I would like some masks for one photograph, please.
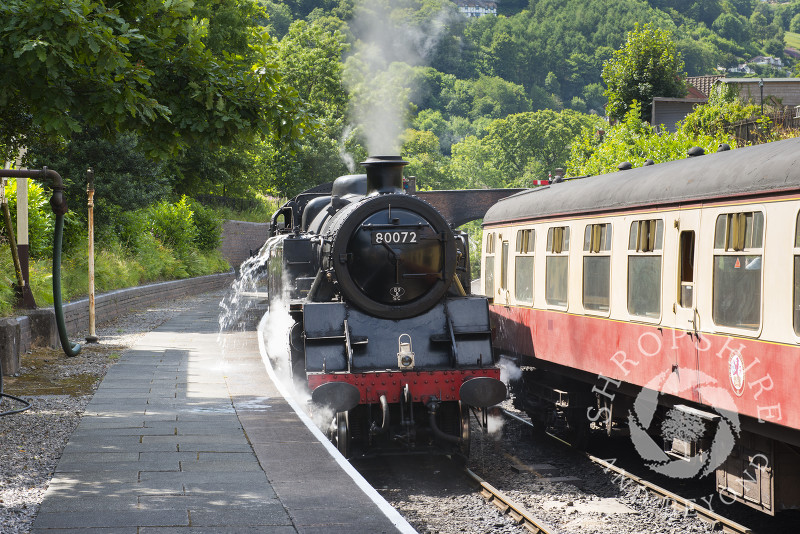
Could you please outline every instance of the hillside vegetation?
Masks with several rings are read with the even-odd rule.
[[[66,232],[67,265],[81,265],[86,227],[85,168],[93,167],[96,178],[95,215],[99,257],[139,259],[136,267],[125,267],[110,259],[100,288],[224,269],[219,260],[198,260],[214,248],[191,239],[178,242],[156,227],[155,214],[178,210],[187,229],[212,211],[189,199],[203,195],[263,202],[258,199],[287,197],[351,171],[370,153],[400,153],[410,163],[406,171],[423,189],[525,186],[562,166],[572,173],[603,172],[621,157],[633,161],[657,145],[660,160],[681,157],[690,144],[735,143],[717,120],[701,111],[675,134],[661,134],[640,119],[647,115],[648,97],[666,95],[658,80],[683,80],[688,76],[714,74],[763,54],[781,58],[785,68],[753,66],[755,77],[800,75],[796,62],[783,49],[797,43],[800,26],[800,0],[779,4],[750,0],[509,0],[500,2],[499,15],[467,20],[449,0],[133,0],[119,4],[100,0],[8,0],[0,5],[0,68],[9,74],[0,79],[0,150],[5,161],[16,159],[20,148],[26,149],[21,165],[56,169],[65,179],[67,202],[73,209]],[[671,58],[657,78],[637,70],[636,52],[621,60],[639,36],[642,50],[657,54],[663,46]],[[748,118],[757,110],[722,94],[712,107],[722,117]],[[53,239],[43,232],[43,246],[33,253],[34,271],[46,273]],[[13,276],[0,275],[0,313],[8,313]],[[12,273],[7,243],[0,243],[2,273]],[[633,80],[642,90],[637,103],[625,92]],[[68,294],[84,293],[85,282],[77,275]],[[200,239],[214,234],[207,226],[188,233]],[[792,135],[765,129],[763,140]],[[606,121],[610,96],[617,126]],[[682,93],[682,82],[668,89]],[[620,77],[608,84],[612,70]],[[47,303],[46,288],[38,298]]]

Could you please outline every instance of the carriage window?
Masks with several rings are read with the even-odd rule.
[[[508,288],[508,276],[507,278],[508,270],[509,244],[508,240],[502,242],[501,256],[501,260],[500,287],[504,290]]]
[[[608,311],[610,299],[610,272],[611,226],[608,222],[604,224],[591,224],[586,226],[584,241],[583,276],[583,304],[585,309],[599,311]]]
[[[547,240],[547,250],[545,280],[545,296],[547,304],[562,306],[567,306],[568,284],[568,259],[570,231],[569,227],[556,227],[548,229]]]
[[[800,212],[797,218],[794,245],[794,273],[793,296],[793,322],[795,333],[800,336]]]
[[[714,269],[712,317],[716,325],[755,330],[760,326],[761,301],[762,252],[764,217],[762,212],[745,212],[739,213],[723,214],[717,217],[714,244]]]
[[[533,275],[534,247],[535,231],[532,229],[517,230],[516,241],[515,274],[515,298],[522,303],[532,304],[533,298]]]
[[[679,239],[679,282],[677,300],[679,305],[684,308],[689,308],[693,307],[694,281],[693,283],[694,265],[694,255],[695,231],[681,231]]]
[[[629,314],[652,318],[660,317],[661,299],[661,277],[663,226],[663,220],[644,220],[633,222],[630,230],[628,260],[628,290],[627,297]]]
[[[491,299],[494,295],[494,265],[495,261],[494,252],[494,240],[495,234],[492,232],[487,234],[485,250],[486,251],[484,272],[485,296]]]

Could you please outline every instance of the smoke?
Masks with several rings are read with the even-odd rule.
[[[341,159],[347,168],[349,173],[354,173],[356,164],[353,155],[347,152],[345,148],[348,138],[352,135],[354,128],[350,125],[345,125],[340,141],[340,145],[339,154]]]
[[[354,48],[355,53],[346,60],[344,76],[346,86],[351,94],[351,117],[360,127],[365,138],[369,153],[373,155],[394,155],[400,153],[400,138],[408,121],[410,110],[409,96],[413,90],[409,67],[428,64],[441,38],[452,12],[443,10],[432,14],[425,13],[412,23],[406,10],[397,9],[393,13],[390,2],[365,2],[358,5],[351,28],[356,39]],[[407,15],[405,20],[401,20],[400,13]]]
[[[495,440],[499,440],[502,436],[502,430],[505,422],[502,416],[491,414],[489,414],[487,418],[487,433]]]
[[[522,370],[512,361],[504,357],[501,357],[499,364],[501,372],[500,375],[500,380],[507,385],[511,382],[519,380],[522,376]]]

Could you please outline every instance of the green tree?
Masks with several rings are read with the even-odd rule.
[[[0,69],[3,73],[0,83],[0,144],[9,152],[39,133],[67,137],[89,125],[105,133],[130,130],[148,133],[141,138],[151,154],[164,154],[177,147],[228,142],[239,135],[257,132],[285,138],[299,137],[307,128],[296,92],[283,84],[273,60],[275,49],[265,32],[250,32],[247,57],[237,54],[215,55],[203,42],[210,36],[207,20],[195,16],[193,0],[135,0],[107,5],[101,0],[7,0],[0,4]],[[238,5],[252,4],[243,0]],[[27,122],[19,117],[31,117]]]
[[[792,18],[790,22],[789,31],[796,33],[800,33],[800,13],[799,13],[793,17]]]
[[[403,133],[401,154],[410,163],[403,172],[409,176],[418,176],[418,188],[427,190],[434,189],[448,189],[453,187],[446,172],[445,162],[440,152],[440,145],[439,140],[433,132],[408,129]]]
[[[343,74],[342,55],[347,48],[343,34],[337,31],[327,32],[322,22],[295,21],[277,47],[276,67],[283,75],[286,83],[298,88],[299,93],[316,124],[316,128],[299,142],[289,144],[280,139],[272,139],[253,150],[258,166],[264,173],[269,190],[275,195],[292,196],[309,187],[332,180],[348,171],[341,157],[343,151],[341,139],[346,136],[344,120],[348,103],[348,95],[342,83]]]
[[[694,146],[703,147],[707,153],[714,152],[721,143],[727,143],[733,147],[736,146],[734,137],[718,128],[713,128],[708,133],[702,129],[705,122],[702,118],[696,121],[686,118],[692,125],[681,127],[674,133],[664,131],[658,132],[648,123],[640,118],[639,102],[634,102],[623,119],[608,129],[602,137],[597,132],[587,131],[573,143],[571,154],[566,169],[569,176],[594,175],[615,172],[619,164],[625,161],[629,162],[635,167],[641,166],[649,159],[657,163],[686,158],[688,149]],[[714,107],[703,111],[704,106],[699,106],[700,113],[713,117],[715,113]]]
[[[758,41],[763,45],[764,41],[769,37],[769,22],[762,12],[756,10],[751,16],[749,22],[751,33],[754,39]]]
[[[743,16],[730,13],[723,13],[714,21],[712,27],[720,36],[733,41],[745,41],[749,39],[748,30],[748,22]]]
[[[610,118],[619,119],[625,116],[634,101],[643,103],[640,110],[643,119],[647,120],[650,116],[653,97],[683,97],[686,93],[684,63],[671,37],[671,32],[657,28],[650,23],[641,26],[637,23],[632,31],[628,33],[625,45],[614,53],[611,59],[604,64],[602,75],[607,87],[604,95],[608,98],[607,113]]]

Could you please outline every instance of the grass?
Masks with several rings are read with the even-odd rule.
[[[785,32],[785,42],[787,46],[800,50],[800,33]]]
[[[164,280],[169,280],[227,271],[230,267],[218,251],[204,252],[193,251],[184,258],[178,258],[174,252],[162,245],[159,249],[131,252],[118,245],[110,247],[100,247],[95,249],[95,288],[98,293]],[[86,296],[88,292],[88,264],[85,245],[81,243],[62,256],[62,300],[67,301]],[[30,267],[31,289],[38,307],[53,305],[52,282],[52,260],[48,258],[31,260]],[[0,242],[0,317],[13,315],[13,265],[8,244]]]
[[[235,210],[229,207],[221,206],[212,207],[219,217],[223,219],[240,221],[265,223],[270,221],[273,214],[277,209],[285,203],[287,199],[271,197],[259,195],[256,199],[258,203],[258,207],[244,211]]]

